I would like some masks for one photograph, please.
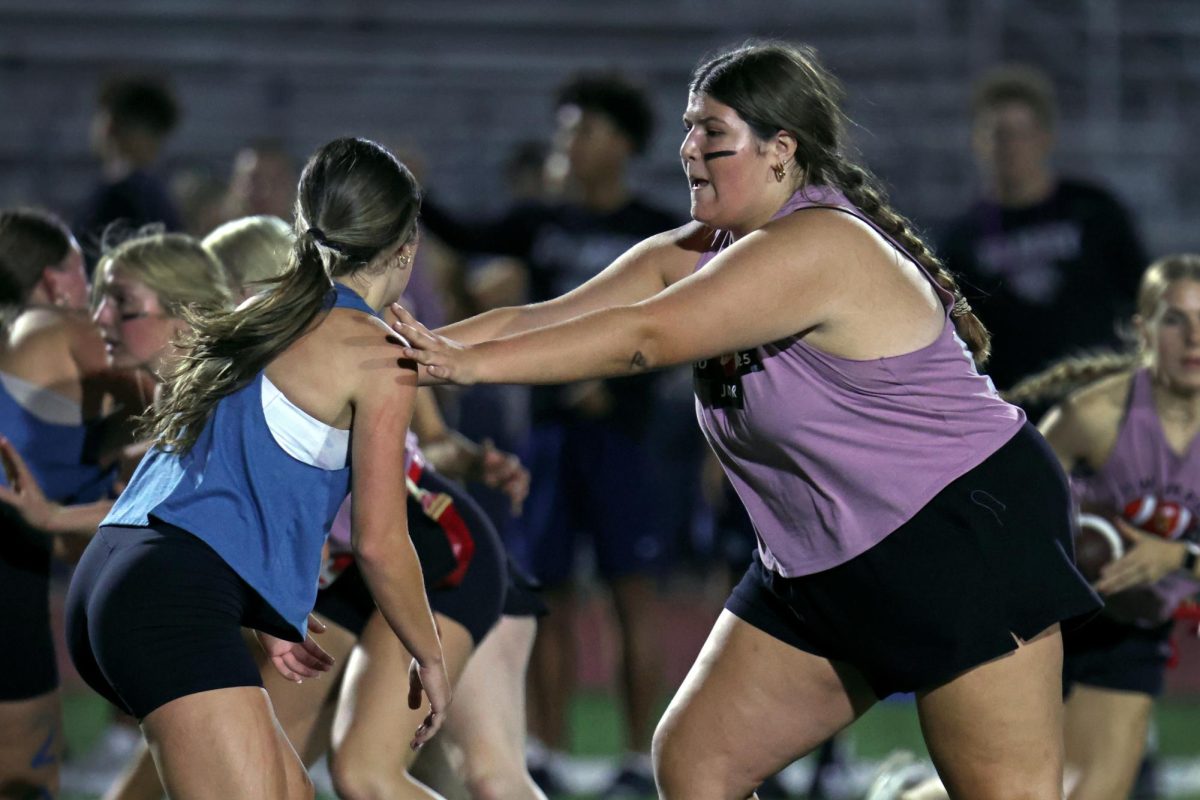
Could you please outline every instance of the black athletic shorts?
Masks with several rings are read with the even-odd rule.
[[[153,527],[102,526],[86,549],[69,587],[66,610],[66,646],[79,673],[92,688],[123,710],[141,720],[158,707],[183,696],[214,689],[262,685],[258,667],[243,638],[242,627],[251,628],[294,642],[298,635],[207,543],[181,529],[157,521]]]
[[[0,668],[0,702],[30,699],[58,689],[59,683],[50,619],[50,587],[51,561],[50,540],[27,529],[17,521],[0,511],[0,640],[10,648],[11,655]]]
[[[1053,624],[1096,613],[1102,603],[1074,566],[1070,499],[1066,479],[1046,442],[1028,423],[1014,437],[980,465],[956,479],[910,519],[871,549],[840,565],[818,573],[789,579],[765,569],[757,557],[725,606],[742,619],[796,648],[859,668],[878,697],[933,688],[967,670],[1016,649],[1013,634],[1027,641]]]
[[[428,585],[436,581],[425,567],[430,549],[440,565],[443,559],[442,548],[433,546],[446,536],[437,522],[425,514],[419,503],[409,496],[407,517],[418,556],[426,573],[427,591],[431,609],[466,627],[477,645],[499,618],[505,601],[506,569],[505,554],[494,526],[465,490],[431,470],[425,469],[417,483],[422,489],[451,496],[455,507],[468,529],[474,542],[474,553],[460,583],[455,587],[438,588]],[[376,607],[357,564],[351,564],[330,586],[319,592],[315,609],[317,613],[359,636]],[[438,581],[444,571],[439,568],[437,574]]]
[[[1162,693],[1167,665],[1171,655],[1170,639],[1174,628],[1173,620],[1149,629],[1118,622],[1101,613],[1080,627],[1064,631],[1064,695],[1069,694],[1075,684],[1122,691],[1136,692],[1156,697]]]
[[[502,612],[502,616],[541,618],[550,612],[540,595],[541,585],[528,575],[515,561],[506,550],[505,554],[507,565],[507,579],[504,604]]]

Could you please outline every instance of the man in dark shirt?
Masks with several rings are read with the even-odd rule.
[[[182,226],[179,215],[163,181],[152,172],[159,157],[163,143],[176,126],[179,116],[179,108],[169,89],[159,80],[149,77],[122,77],[108,80],[101,89],[91,128],[92,147],[101,160],[103,177],[84,202],[74,221],[73,228],[92,264],[96,260],[106,227],[117,222],[124,228],[135,229],[151,223],[161,224],[168,230],[180,230]]]
[[[1094,185],[1058,177],[1050,163],[1056,117],[1053,89],[1043,75],[1027,68],[1007,67],[986,75],[976,87],[973,105],[973,145],[985,185],[985,195],[965,214],[951,223],[940,241],[939,254],[952,270],[962,274],[968,298],[993,336],[993,356],[986,369],[1001,390],[1072,351],[1116,344],[1116,324],[1130,313],[1138,279],[1148,260],[1128,213],[1110,193]]]
[[[655,617],[655,576],[663,567],[668,535],[652,522],[653,507],[647,461],[647,429],[654,401],[653,375],[534,388],[532,433],[525,461],[533,477],[515,554],[543,585],[551,613],[541,624],[531,664],[530,730],[553,751],[564,748],[566,713],[574,685],[575,622],[573,585],[576,535],[585,534],[591,539],[598,571],[612,588],[622,646],[621,685],[629,751],[619,775],[604,797],[639,796],[655,791],[648,757],[660,685],[660,652]],[[536,302],[557,297],[588,281],[638,241],[678,225],[680,221],[634,196],[627,183],[627,164],[648,144],[653,115],[641,91],[616,75],[582,75],[565,84],[558,93],[556,150],[549,169],[564,186],[561,200],[523,202],[495,223],[458,222],[431,202],[423,204],[425,228],[455,249],[515,256],[528,264],[531,299]],[[534,776],[547,775],[531,762]]]

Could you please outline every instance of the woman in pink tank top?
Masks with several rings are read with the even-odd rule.
[[[1072,478],[1072,487],[1082,509],[1112,519],[1124,539],[1124,555],[1103,567],[1096,586],[1107,598],[1106,612],[1065,637],[1067,779],[1078,779],[1068,797],[1125,797],[1130,795],[1141,759],[1154,700],[1161,692],[1171,648],[1172,615],[1200,590],[1200,411],[1200,255],[1167,256],[1151,265],[1143,275],[1137,299],[1137,350],[1127,355],[1103,355],[1066,361],[1016,387],[1017,399],[1070,396],[1050,412],[1039,426]]]
[[[403,350],[434,379],[458,382],[554,383],[621,375],[693,361],[699,422],[754,522],[760,551],[656,731],[654,753],[659,793],[665,798],[747,798],[762,780],[850,724],[878,699],[896,691],[915,691],[926,740],[956,798],[1060,797],[1062,768],[1060,621],[1095,611],[1100,603],[1072,565],[1068,484],[1053,456],[1019,409],[1000,400],[974,363],[987,357],[988,337],[948,274],[904,219],[889,207],[871,175],[845,155],[839,87],[808,48],[768,42],[740,47],[701,64],[691,78],[680,154],[689,185],[693,224],[647,239],[581,288],[549,302],[491,312],[431,333],[401,310],[397,330],[413,344]]]

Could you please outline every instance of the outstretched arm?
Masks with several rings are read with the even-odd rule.
[[[395,329],[413,345],[403,352],[427,367],[431,377],[458,383],[560,383],[592,378],[622,376],[728,353],[774,341],[823,325],[839,291],[837,270],[823,268],[828,255],[823,247],[796,248],[798,229],[768,226],[739,240],[702,269],[642,302],[597,310],[564,322],[475,345],[466,345],[429,332],[405,313]]]
[[[560,297],[541,303],[496,309],[438,329],[439,334],[463,343],[476,343],[562,322],[589,312],[610,307],[629,305],[648,299],[690,273],[711,240],[712,231],[696,223],[690,223],[680,228],[650,237],[629,250],[603,271],[576,289]]]

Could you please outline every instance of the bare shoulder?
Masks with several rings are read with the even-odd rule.
[[[1072,463],[1081,461],[1096,469],[1106,462],[1116,440],[1124,414],[1132,379],[1132,372],[1124,371],[1096,381],[1074,392],[1046,415],[1039,427],[1059,456],[1070,455]]]
[[[805,252],[817,254],[830,252],[839,254],[843,259],[847,253],[883,253],[888,255],[890,260],[894,248],[870,225],[849,213],[833,208],[813,207],[802,209],[769,222],[760,231],[780,246],[793,246],[803,244]]]
[[[403,358],[400,339],[389,326],[390,311],[385,314],[385,319],[354,311],[334,310],[321,327],[327,327],[326,340],[337,351],[335,355],[339,365],[355,372],[354,381],[377,389],[376,383],[381,381],[416,387],[416,372],[414,363]]]
[[[40,383],[59,379],[74,371],[71,367],[79,344],[91,344],[103,357],[103,343],[94,327],[82,314],[74,314],[55,309],[36,309],[20,314],[8,333],[7,348],[0,360],[5,369],[21,377]]]
[[[353,408],[366,397],[394,397],[398,394],[415,394],[417,379],[415,369],[402,356],[385,323],[376,317],[358,312],[335,309],[269,364],[266,371],[269,378],[288,398],[314,417],[337,427],[348,428],[354,415]]]
[[[1133,376],[1132,371],[1123,371],[1116,374],[1104,377],[1077,390],[1067,397],[1063,404],[1068,409],[1085,424],[1106,426],[1118,424],[1123,416],[1131,387]]]

